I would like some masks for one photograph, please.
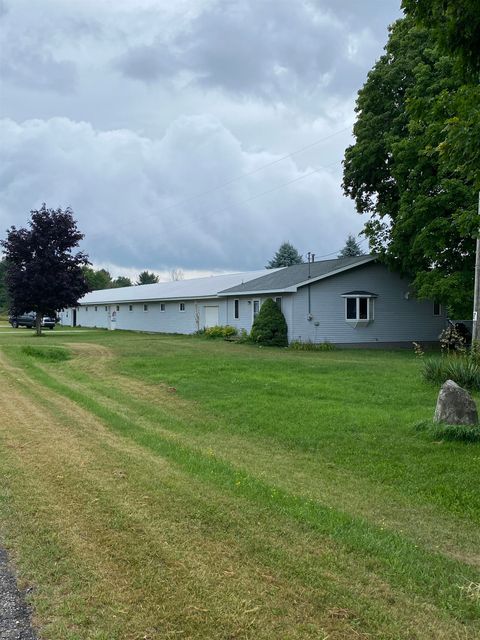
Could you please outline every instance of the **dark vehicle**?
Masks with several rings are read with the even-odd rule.
[[[36,314],[33,312],[20,315],[13,315],[9,317],[9,321],[12,327],[15,328],[22,326],[29,328],[34,328],[36,325]],[[48,328],[52,331],[55,326],[56,322],[56,318],[52,317],[47,317],[43,317],[41,327]]]

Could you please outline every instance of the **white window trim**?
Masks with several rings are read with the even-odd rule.
[[[240,300],[238,299],[234,299],[233,304],[233,317],[236,321],[237,320],[240,318]],[[236,306],[237,308],[238,313],[236,313]]]
[[[273,298],[274,302],[278,305],[280,310],[282,311],[283,301],[283,297],[281,296],[277,296]],[[277,302],[280,301],[280,303]]]
[[[252,325],[255,320],[255,302],[258,302],[258,312],[260,312],[261,306],[261,300],[257,298],[253,299],[252,300]]]
[[[133,312],[133,304],[132,304],[130,305],[129,306],[129,312]]]
[[[144,305],[143,303],[143,311],[144,313],[149,311],[149,305],[145,303]]]
[[[166,311],[166,307],[165,303],[160,303],[160,312],[164,312]]]
[[[184,302],[180,302],[182,303],[179,303],[179,312],[184,313],[186,311],[186,307]],[[182,304],[184,308],[183,309],[181,308]]]
[[[369,295],[345,295],[344,298],[344,318],[347,323],[354,327],[366,326],[374,321],[375,296]],[[347,301],[350,299],[356,299],[356,318],[352,319],[347,317]],[[367,319],[360,319],[360,299],[367,299]]]

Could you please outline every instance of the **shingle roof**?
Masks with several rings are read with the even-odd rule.
[[[175,299],[179,300],[212,297],[216,297],[219,291],[228,287],[237,286],[250,280],[255,280],[266,273],[271,273],[264,269],[256,271],[221,275],[152,284],[92,291],[84,296],[78,303],[82,305],[127,302],[131,302]]]
[[[242,284],[231,287],[219,292],[223,295],[228,295],[265,292],[271,293],[276,292],[295,291],[300,286],[319,279],[331,276],[338,272],[343,271],[374,261],[376,257],[367,255],[347,258],[334,259],[296,265],[276,270],[270,270],[262,276],[254,280],[246,281]]]

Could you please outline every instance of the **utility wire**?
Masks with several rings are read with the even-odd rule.
[[[321,255],[318,255],[314,252],[309,252],[314,254],[316,259],[325,258],[339,253],[343,248],[343,247],[339,249],[330,253]],[[358,241],[357,244],[360,245],[364,244],[368,239],[369,238],[362,238],[364,239]]]
[[[169,211],[182,205],[202,197],[221,190],[244,178],[257,173],[316,146],[350,129],[350,127],[346,127],[311,143],[279,158],[256,168],[250,171],[242,173],[231,179],[211,189],[198,193],[176,202],[169,206],[154,212],[147,214],[147,218]],[[301,177],[288,182],[280,186],[285,186],[314,173],[326,167],[322,167],[312,172]],[[117,228],[129,225],[130,221],[117,226]],[[102,234],[94,234],[89,237],[96,237]],[[240,203],[249,202],[249,199]],[[138,220],[138,216],[134,219]],[[259,196],[264,194],[257,194]],[[269,190],[265,194],[270,192]]]

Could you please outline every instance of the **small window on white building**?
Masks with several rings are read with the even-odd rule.
[[[234,301],[234,319],[239,319],[239,301],[240,300],[236,299]]]
[[[98,310],[98,308],[96,305],[94,308],[95,312],[99,311]]]
[[[148,304],[144,304],[143,306],[143,310],[144,312],[148,312],[149,308],[148,309]]]
[[[181,312],[185,312],[185,303],[181,302],[180,304],[179,302],[179,311]]]
[[[133,306],[131,303],[129,306],[129,312],[133,312]]]
[[[88,312],[88,306],[86,306],[85,309],[86,312]]]
[[[275,302],[279,308],[281,311],[282,309],[282,297],[275,297]]]
[[[437,302],[433,302],[433,316],[441,316],[441,310],[442,312],[441,305],[441,304]]]
[[[108,312],[108,306],[105,306],[105,312]]]
[[[116,311],[119,312],[120,310],[120,305],[116,305]]]
[[[160,310],[161,312],[165,312],[166,305],[164,304],[166,303],[160,303]]]

